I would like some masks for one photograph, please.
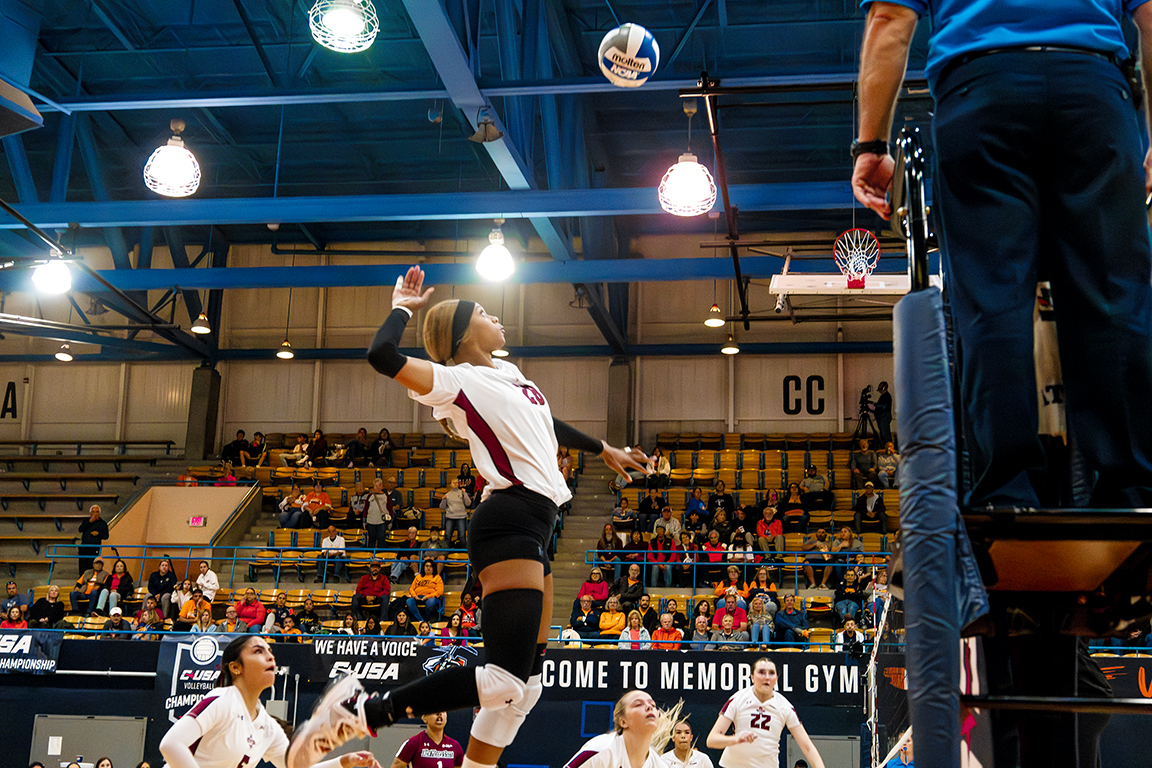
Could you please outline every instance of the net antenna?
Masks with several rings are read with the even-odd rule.
[[[836,263],[842,274],[846,275],[848,288],[862,289],[866,287],[866,279],[876,268],[880,254],[880,246],[877,238],[871,231],[860,228],[854,228],[846,231],[837,238],[833,246],[833,255]]]

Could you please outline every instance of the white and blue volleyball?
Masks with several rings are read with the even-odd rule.
[[[599,46],[598,57],[601,71],[610,82],[619,87],[633,88],[642,85],[656,70],[659,63],[659,47],[651,32],[637,24],[627,23],[608,32]]]

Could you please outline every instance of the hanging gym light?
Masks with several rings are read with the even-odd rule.
[[[70,269],[65,261],[61,259],[51,259],[36,267],[32,275],[32,282],[38,291],[49,294],[61,294],[70,290],[72,285]]]
[[[201,312],[191,326],[189,330],[193,333],[202,335],[211,333],[211,328],[207,317],[205,313]]]
[[[676,216],[689,217],[696,216],[706,212],[712,208],[716,199],[716,187],[711,175],[705,167],[697,162],[696,156],[690,153],[685,153],[680,156],[679,161],[668,170],[661,181],[658,190],[659,201],[663,210]]]
[[[315,40],[324,47],[339,52],[351,53],[363,51],[371,46],[379,30],[379,23],[375,9],[371,0],[318,0],[311,9],[309,15],[309,26]]]
[[[723,315],[717,303],[714,303],[709,310],[708,315],[704,321],[704,325],[713,328],[722,327],[725,323]]]
[[[73,356],[70,351],[70,345],[65,342],[55,354],[54,357],[61,362],[70,362],[73,360]]]
[[[180,134],[186,127],[184,120],[174,119],[169,123],[173,134],[166,144],[156,149],[147,160],[143,173],[145,183],[148,188],[159,194],[169,197],[185,197],[194,193],[198,188],[201,177],[200,166],[194,155],[185,146]]]
[[[720,350],[722,354],[729,355],[734,355],[739,353],[739,348],[735,341],[733,335],[729,333],[728,339],[724,346]]]
[[[482,278],[489,281],[502,281],[507,279],[515,272],[515,264],[511,254],[504,244],[504,238],[501,227],[505,219],[494,219],[496,225],[489,235],[489,244],[479,255],[476,262],[476,269]]]
[[[294,358],[294,352],[288,338],[293,288],[290,287],[288,296],[285,326],[285,338],[276,353],[276,357],[283,360],[289,360]],[[294,256],[292,261],[293,267],[295,258]]]
[[[294,352],[288,339],[286,337],[276,354],[279,359],[289,360],[294,358]]]

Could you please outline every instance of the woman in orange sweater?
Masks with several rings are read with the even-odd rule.
[[[727,567],[727,578],[714,584],[714,594],[722,598],[728,594],[736,595],[738,607],[746,610],[746,602],[748,595],[747,586],[741,587],[741,569],[737,566],[731,565]]]
[[[617,639],[626,626],[626,615],[620,610],[618,597],[613,595],[608,598],[605,609],[601,614],[599,624],[601,637]]]
[[[425,559],[422,564],[422,572],[415,577],[408,591],[407,605],[410,612],[417,622],[425,620],[422,612],[426,611],[435,620],[439,620],[444,590],[443,580],[436,573],[435,563],[430,559]]]

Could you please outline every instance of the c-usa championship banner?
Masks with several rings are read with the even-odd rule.
[[[15,673],[47,674],[56,672],[59,653],[64,633],[56,631],[24,630],[1,630],[0,635],[0,672]]]

